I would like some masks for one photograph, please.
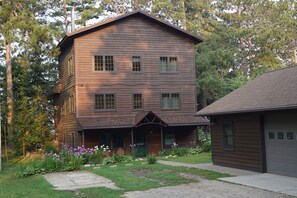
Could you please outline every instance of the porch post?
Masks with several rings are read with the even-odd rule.
[[[132,150],[132,154],[134,157],[134,131],[132,127],[131,130],[131,138]]]
[[[161,140],[161,151],[163,151],[163,128],[164,127],[160,126]]]

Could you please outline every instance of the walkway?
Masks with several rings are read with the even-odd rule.
[[[52,185],[54,186],[56,190],[75,190],[83,188],[100,187],[104,187],[113,189],[118,190],[120,190],[120,188],[116,187],[114,183],[110,180],[106,178],[87,171],[74,171],[72,172],[67,172],[53,173],[44,175],[45,179]]]

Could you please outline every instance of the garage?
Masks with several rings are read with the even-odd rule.
[[[297,113],[292,113],[290,114],[273,114],[265,116],[264,126],[265,130],[266,157],[267,171],[269,173],[277,174],[294,177],[297,177]]]

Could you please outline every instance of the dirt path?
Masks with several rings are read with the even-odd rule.
[[[213,180],[208,180],[200,178],[198,183],[185,184],[177,186],[165,187],[147,190],[148,191],[140,191],[126,192],[123,197],[132,198],[161,198],[159,197],[166,198],[184,198],[182,197],[191,198],[195,198],[202,197],[209,198],[207,197],[216,198],[275,198],[289,198],[290,196],[285,195],[273,192],[263,190],[251,187],[233,184],[225,182]]]

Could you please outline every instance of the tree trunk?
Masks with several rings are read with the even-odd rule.
[[[181,7],[182,5],[182,26],[184,30],[187,30],[187,23],[186,12],[185,1],[184,0],[180,3],[182,3]]]
[[[63,8],[64,16],[65,30],[66,35],[68,32],[68,24],[67,9],[67,1],[65,0],[63,0]]]
[[[7,123],[8,145],[11,149],[13,145],[12,143],[13,129],[12,127],[13,123],[13,91],[12,87],[13,87],[12,76],[12,72],[11,53],[11,43],[7,42],[6,43],[6,66],[7,84]]]

